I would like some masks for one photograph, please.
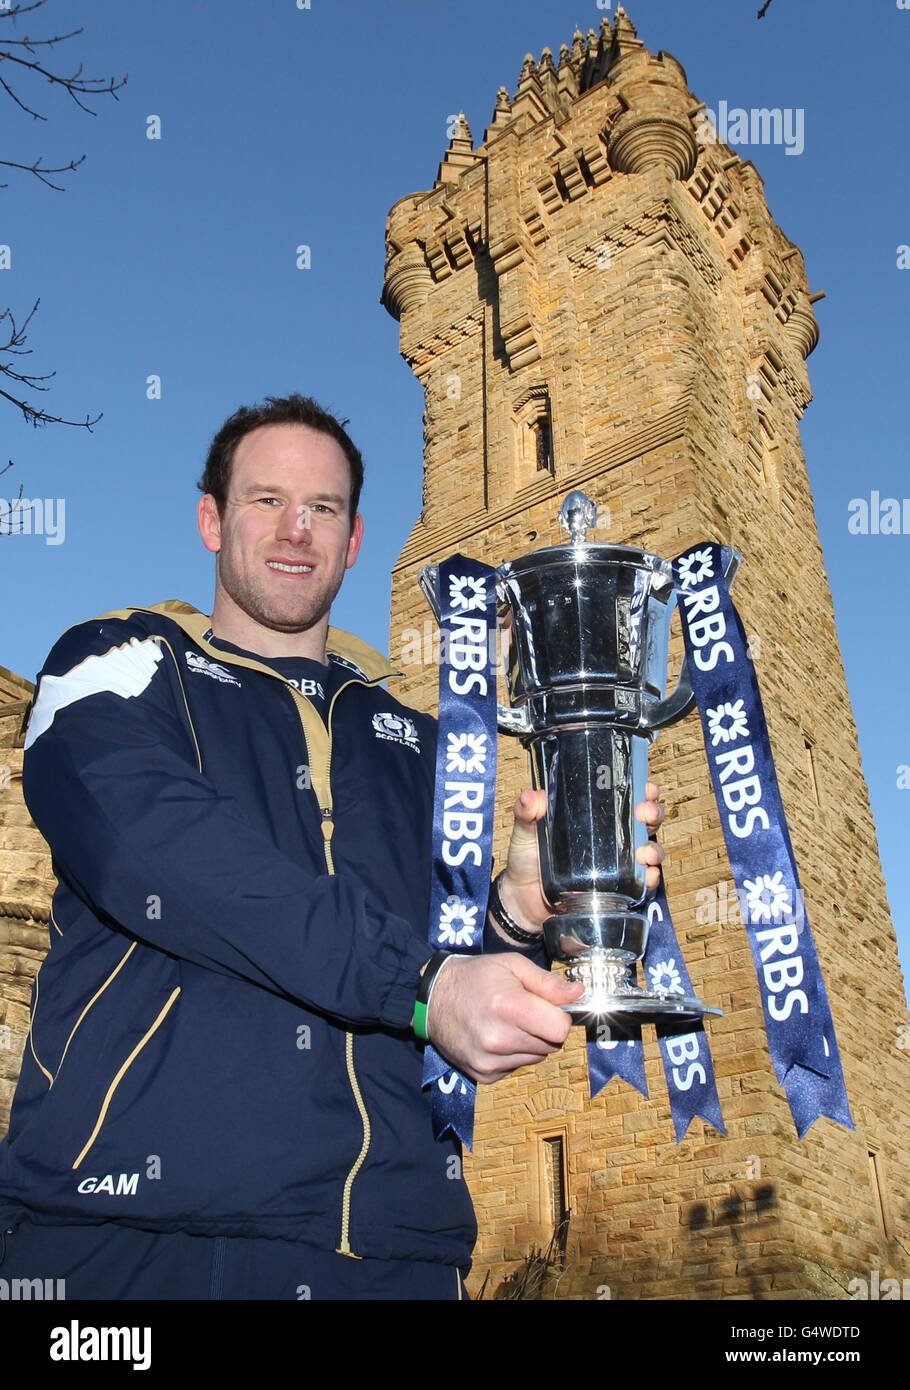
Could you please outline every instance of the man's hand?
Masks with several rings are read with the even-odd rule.
[[[645,795],[647,799],[636,807],[636,819],[648,826],[649,835],[654,835],[665,818],[665,810],[659,799],[659,788],[657,784],[648,781],[645,788]],[[664,860],[665,852],[662,846],[654,839],[649,839],[648,843],[636,850],[636,862],[648,866],[646,876],[647,892],[652,893],[657,889],[660,879],[660,865]]]
[[[500,892],[504,908],[523,929],[533,931],[541,928],[543,923],[554,912],[544,895],[540,874],[536,823],[546,812],[546,793],[542,790],[525,789],[519,797],[514,806],[515,821],[509,848],[506,869],[500,882]],[[659,800],[659,786],[649,781],[645,788],[646,800],[636,807],[636,818],[654,832],[665,819],[665,811]],[[664,848],[652,840],[636,851],[636,862],[647,866],[646,882],[648,892],[656,891],[659,881],[659,866],[664,858]]]
[[[434,984],[427,1016],[427,1030],[431,1043],[458,1070],[480,1084],[496,1082],[518,1067],[536,1063],[562,1046],[572,1025],[572,1017],[557,1006],[575,1001],[584,990],[580,983],[570,984],[518,955],[494,955],[484,956],[457,956],[446,962]]]

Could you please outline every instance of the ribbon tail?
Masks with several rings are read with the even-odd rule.
[[[849,1129],[855,1129],[842,1077],[835,1075],[827,1077],[799,1064],[795,1064],[784,1079],[786,1093],[799,1138],[803,1137],[818,1117],[825,1116]]]
[[[424,1051],[424,1067],[422,1088],[432,1087],[431,1102],[431,1113],[434,1138],[439,1141],[449,1132],[473,1153],[473,1124],[476,1088],[472,1082],[454,1069],[436,1050],[432,1045],[428,1044]]]
[[[693,1025],[668,1018],[656,1025],[677,1144],[681,1143],[694,1117],[699,1116],[726,1136],[717,1090],[715,1071],[708,1036],[703,1022]],[[649,974],[653,983],[666,978],[675,979],[676,987],[685,995],[693,995],[691,980],[681,951],[673,922],[662,872],[657,891],[648,908],[650,931],[643,963],[646,979]]]
[[[644,1052],[639,1030],[638,1039],[618,1041],[610,1052],[599,1047],[596,1041],[589,1041],[587,1046],[589,1093],[592,1099],[603,1090],[614,1076],[618,1076],[636,1089],[647,1100],[649,1095],[645,1072]]]
[[[715,1090],[713,1095],[705,1097],[702,1101],[695,1105],[690,1114],[679,1114],[676,1107],[670,1106],[678,1145],[683,1141],[693,1120],[698,1117],[702,1118],[705,1122],[711,1125],[726,1138],[727,1132],[723,1121],[719,1098]]]
[[[475,1097],[475,1087],[465,1079],[458,1077],[460,1084],[448,1093],[441,1093],[438,1087],[434,1090],[432,1102],[432,1120],[434,1139],[439,1141],[449,1133],[473,1154],[473,1128]]]
[[[712,1056],[705,1028],[702,1024],[686,1033],[681,1032],[685,1025],[668,1022],[657,1024],[661,1056],[669,1097],[677,1145],[681,1143],[694,1119],[699,1116],[726,1137]],[[683,1053],[674,1057],[670,1052],[674,1045],[683,1047]],[[694,1083],[700,1073],[700,1083]]]

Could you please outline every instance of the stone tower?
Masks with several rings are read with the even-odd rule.
[[[31,683],[0,666],[0,1136],[6,1132],[11,1103],[28,1034],[30,997],[33,982],[48,947],[49,911],[54,887],[49,850],[30,818],[22,797],[22,750],[25,718],[34,690]]]
[[[401,322],[400,349],[426,391],[423,509],[394,571],[391,651],[405,673],[402,698],[432,710],[437,694],[429,616],[417,583],[421,566],[459,550],[494,563],[564,539],[555,522],[559,501],[571,488],[584,487],[601,510],[596,539],[632,544],[671,558],[700,538],[735,545],[745,556],[734,594],[750,639],[803,885],[842,1053],[855,1133],[822,1117],[801,1141],[771,1068],[753,961],[738,911],[696,716],[659,736],[650,759],[666,805],[667,888],[696,994],[725,1011],[708,1025],[728,1138],[698,1118],[677,1147],[653,1032],[645,1029],[650,1101],[617,1079],[590,1102],[581,1028],[558,1056],[480,1093],[474,1158],[465,1162],[481,1227],[472,1291],[489,1275],[485,1296],[524,1273],[533,1249],[551,1253],[542,1296],[637,1298],[846,1297],[851,1278],[906,1272],[910,1188],[907,1007],[797,425],[810,398],[805,361],[819,337],[802,255],[770,217],[757,169],[715,139],[676,59],[647,51],[623,9],[559,53],[525,58],[514,97],[503,87],[480,146],[460,116],[432,189],[401,198],[388,217],[384,305]],[[500,740],[500,862],[513,797],[527,781],[527,756],[515,740]]]

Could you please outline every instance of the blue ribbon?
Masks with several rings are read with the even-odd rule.
[[[437,598],[440,616],[440,679],[433,838],[433,868],[428,939],[433,948],[476,955],[482,951],[492,864],[497,748],[497,722],[495,645],[497,630],[495,570],[482,563],[456,554],[437,567]],[[431,1086],[434,1137],[439,1140],[449,1131],[471,1149],[476,1088],[428,1044],[424,1056],[423,1087]]]
[[[668,1017],[656,1026],[668,1090],[677,1142],[681,1142],[694,1118],[700,1116],[726,1135],[717,1089],[713,1060],[703,1023],[683,1024]],[[646,982],[650,988],[664,988],[676,993],[694,994],[690,976],[679,948],[666,895],[662,872],[656,896],[648,903],[649,935],[643,965]]]
[[[649,1095],[645,1072],[644,1051],[641,1036],[641,1027],[630,1020],[621,1021],[598,1019],[587,1023],[587,1056],[590,1094],[592,1098],[616,1076],[629,1083],[647,1099]]]
[[[832,1017],[808,919],[777,779],[761,698],[742,623],[731,601],[724,575],[720,546],[702,542],[673,562],[690,674],[702,722],[703,734],[729,859],[758,976],[769,1046],[777,1080],[785,1086],[799,1138],[821,1114],[853,1129]]]
[[[670,1017],[656,1025],[677,1142],[681,1142],[694,1118],[699,1115],[725,1135],[710,1046],[702,1024],[682,1023]],[[595,1095],[616,1075],[648,1097],[641,1029],[631,1021],[621,1025],[600,1021],[589,1025],[587,1054],[591,1097]],[[691,995],[694,991],[676,936],[661,874],[658,890],[647,906],[649,927],[647,948],[642,962],[646,987]]]

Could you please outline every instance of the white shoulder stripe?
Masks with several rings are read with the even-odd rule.
[[[110,650],[102,656],[91,655],[62,676],[46,675],[41,677],[37,698],[29,720],[24,746],[27,750],[52,724],[57,711],[79,700],[97,693],[113,693],[125,698],[132,698],[142,693],[150,683],[163,654],[157,642],[150,638],[143,640],[134,637],[129,642]]]

